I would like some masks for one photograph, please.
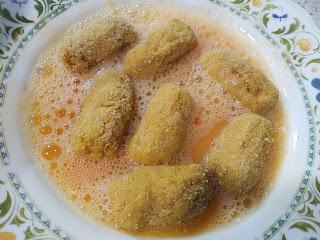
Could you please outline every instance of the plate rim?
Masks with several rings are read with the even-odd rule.
[[[303,199],[304,194],[309,186],[311,179],[313,170],[312,169],[316,156],[315,152],[316,129],[315,121],[316,117],[312,108],[312,102],[303,80],[291,58],[289,57],[287,53],[282,52],[281,56],[287,63],[295,78],[297,83],[301,88],[301,93],[304,100],[304,103],[309,126],[309,140],[308,159],[311,155],[310,170],[304,173],[308,176],[306,184],[303,178],[295,195],[297,195],[302,185],[304,185],[304,189],[298,201],[296,201],[295,207],[288,213],[290,213],[287,217],[287,212],[285,213],[286,221],[281,223],[282,219],[280,218],[265,231],[263,237],[265,239],[270,239],[279,231],[281,226],[284,225],[289,218],[291,214]],[[18,61],[18,53],[20,49],[24,48],[29,40],[52,19],[54,18],[78,3],[86,1],[87,0],[71,0],[59,6],[41,18],[35,24],[28,32],[22,36],[8,60],[0,79],[1,80],[0,89],[0,108],[4,105],[4,101],[6,96],[6,81],[14,68],[16,61]],[[244,11],[248,3],[251,4],[251,0],[238,0],[226,2],[228,1],[214,0],[207,0],[213,3],[228,9],[235,14],[246,20],[250,18],[250,21],[254,24],[256,29],[274,46],[280,47],[282,49],[283,47],[271,34],[258,24],[254,18]],[[6,148],[5,139],[5,133],[1,123],[0,142],[1,161],[4,167],[9,166],[9,154]],[[284,0],[294,6],[306,16],[308,16],[307,23],[312,25],[317,35],[320,35],[319,30],[306,12],[296,4],[288,0]],[[13,173],[8,172],[8,175],[13,187],[19,195],[19,189],[23,189],[23,185],[17,180],[15,183],[14,180],[17,176]],[[62,239],[69,239],[67,233],[65,236],[60,228],[59,234],[52,229],[48,228],[55,234]],[[269,0],[267,4],[274,2]],[[36,213],[35,215],[42,220]],[[274,229],[276,225],[280,226]],[[305,95],[302,94],[304,91]]]

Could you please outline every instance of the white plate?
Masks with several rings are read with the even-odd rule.
[[[274,187],[269,195],[257,209],[239,222],[223,229],[204,233],[190,238],[195,239],[315,239],[320,236],[320,167],[318,148],[318,105],[320,101],[320,54],[319,31],[306,13],[291,1],[241,0],[226,1],[212,0],[165,0],[171,4],[191,9],[211,21],[216,21],[237,33],[262,55],[274,84],[279,88],[288,121],[285,159]],[[96,239],[137,239],[95,223],[76,213],[65,204],[35,166],[26,149],[21,127],[21,111],[20,104],[28,76],[40,53],[74,22],[106,6],[106,2],[97,0],[84,1],[72,0],[59,1],[39,0],[32,1],[24,0],[9,0],[0,4],[0,115],[0,240],[25,239]],[[114,1],[122,3],[127,1]]]

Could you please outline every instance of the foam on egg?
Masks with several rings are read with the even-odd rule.
[[[236,116],[247,111],[227,94],[204,73],[197,61],[200,55],[207,51],[218,48],[227,49],[247,59],[257,59],[256,54],[244,43],[222,28],[199,17],[163,7],[155,8],[131,5],[116,8],[112,11],[103,10],[71,28],[66,34],[64,38],[80,29],[94,18],[104,18],[114,14],[127,19],[139,32],[140,40],[143,40],[147,33],[166,23],[168,19],[178,18],[188,23],[194,31],[198,39],[198,47],[176,64],[174,64],[169,72],[155,79],[133,80],[136,94],[136,114],[130,125],[117,156],[98,160],[89,159],[86,155],[75,154],[69,140],[70,132],[81,110],[81,105],[96,74],[102,69],[113,67],[122,70],[122,60],[126,52],[105,62],[89,73],[79,76],[71,75],[64,67],[60,59],[59,52],[64,40],[60,40],[48,49],[39,59],[31,75],[31,83],[26,94],[25,113],[25,125],[27,137],[36,163],[41,169],[57,187],[67,201],[76,209],[103,223],[108,224],[108,199],[107,192],[108,184],[114,179],[132,171],[141,166],[127,159],[126,150],[126,145],[137,128],[150,99],[164,82],[173,82],[184,85],[190,92],[195,102],[195,107],[189,123],[186,139],[180,153],[171,164],[186,164],[194,161],[190,150],[217,122],[222,120],[229,121]],[[154,231],[147,233],[161,236],[172,235],[188,235],[226,225],[236,218],[241,218],[251,209],[259,203],[268,192],[281,161],[281,154],[283,143],[282,131],[276,131],[284,125],[282,107],[278,106],[269,116],[275,127],[275,144],[267,161],[262,177],[256,187],[246,196],[237,198],[227,195],[222,189],[216,188],[214,197],[208,211],[198,218],[187,224],[183,224],[166,231]],[[42,153],[43,146],[56,143],[61,149],[61,153],[56,159],[46,160]],[[45,126],[47,130],[45,135],[40,129]]]

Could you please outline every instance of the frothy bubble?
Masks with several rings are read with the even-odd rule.
[[[56,185],[65,198],[77,209],[91,216],[97,220],[108,224],[108,198],[107,193],[108,185],[111,181],[140,167],[140,165],[128,160],[126,153],[126,145],[136,130],[150,100],[160,86],[166,82],[173,82],[185,86],[193,97],[195,105],[188,127],[186,139],[181,151],[172,164],[185,164],[193,162],[190,151],[193,145],[212,128],[215,122],[221,120],[229,121],[236,116],[247,111],[237,102],[223,92],[219,85],[215,84],[204,72],[199,65],[197,60],[202,53],[214,49],[228,49],[239,55],[248,58],[253,56],[250,48],[231,38],[229,33],[224,31],[218,26],[208,23],[202,19],[182,12],[160,8],[155,8],[131,5],[125,5],[121,7],[116,7],[113,11],[103,10],[72,27],[66,34],[45,53],[40,57],[31,75],[31,84],[26,95],[25,114],[25,123],[31,150],[38,165]],[[168,73],[155,79],[133,80],[136,96],[136,116],[131,122],[123,145],[116,157],[96,160],[74,153],[69,140],[70,133],[81,110],[83,100],[91,86],[95,76],[104,69],[112,67],[118,69],[122,69],[122,61],[126,50],[118,56],[105,62],[87,74],[79,76],[75,76],[66,71],[60,60],[59,53],[65,42],[72,34],[77,34],[94,19],[108,17],[113,14],[126,18],[137,30],[141,39],[145,38],[147,33],[165,24],[168,19],[179,18],[187,22],[191,26],[198,38],[198,47],[176,64],[172,68]],[[217,227],[226,224],[236,217],[240,217],[247,211],[251,200],[251,208],[262,198],[255,193],[259,190],[252,192],[250,201],[243,198],[236,199],[218,189],[215,194],[214,207],[210,207],[211,217],[206,221],[205,228]],[[58,160],[51,161],[44,160],[40,154],[43,144],[57,143],[62,149],[62,153]],[[53,129],[62,128],[62,134],[55,134],[55,130],[48,135],[41,135],[38,127],[44,124],[49,125]],[[71,118],[67,114],[63,117],[55,116],[55,110],[65,108],[66,113],[75,112],[75,117]],[[40,118],[39,126],[31,122],[32,118],[36,113]],[[270,179],[261,182],[267,190]],[[268,168],[272,173],[276,170]]]

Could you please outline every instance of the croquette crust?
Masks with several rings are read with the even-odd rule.
[[[183,142],[186,132],[187,123],[190,116],[193,105],[193,100],[188,91],[185,87],[171,83],[166,83],[160,87],[157,93],[150,101],[139,127],[137,131],[129,143],[128,152],[129,159],[147,165],[157,165],[167,163],[177,154]]]
[[[247,113],[239,116],[223,130],[221,134],[218,138],[215,146],[210,151],[208,155],[208,167],[210,172],[217,177],[220,185],[227,191],[233,194],[238,195],[244,194],[250,190],[257,182],[261,174],[264,165],[264,161],[269,151],[272,140],[272,126],[270,120],[253,113]]]
[[[243,106],[256,113],[263,113],[269,110],[277,103],[279,96],[278,90],[275,87],[260,71],[242,59],[224,50],[213,50],[213,51],[205,53],[201,56],[199,60],[202,67],[206,72],[214,81],[218,82],[225,91],[232,95],[232,97],[239,101]]]
[[[116,18],[106,19],[104,18],[95,20],[91,23],[80,30],[75,32],[68,38],[65,41],[61,51],[61,57],[64,65],[70,72],[79,74],[88,72],[102,61],[106,60],[120,52],[125,47],[135,42],[137,38],[137,34],[131,25],[130,25],[124,20],[120,18]]]
[[[113,155],[120,145],[121,138],[127,126],[131,116],[134,102],[134,94],[132,85],[128,77],[114,70],[109,69],[97,76],[84,101],[81,113],[77,119],[71,134],[71,141],[76,151],[82,153],[87,153],[94,158],[100,158],[104,155]]]
[[[197,39],[194,33],[190,27],[180,20],[175,19],[169,22],[167,26],[161,28],[149,34],[144,42],[140,43],[129,51],[128,52],[124,60],[124,70],[126,74],[140,79],[155,76],[168,70],[171,64],[175,63],[185,55],[197,47]]]
[[[141,229],[154,228],[160,229],[165,227],[192,219],[200,215],[207,207],[208,203],[212,196],[212,188],[208,173],[201,165],[192,164],[181,166],[148,166],[142,167],[127,175],[121,177],[111,183],[108,189],[111,221],[113,225],[118,228],[127,231],[136,231]]]

